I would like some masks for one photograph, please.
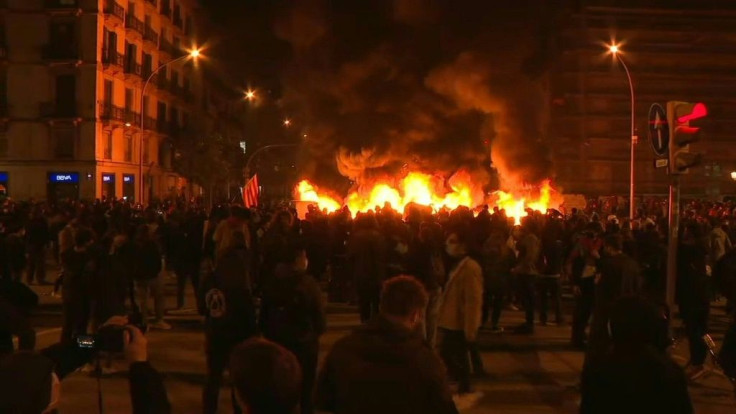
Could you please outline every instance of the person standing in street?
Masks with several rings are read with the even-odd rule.
[[[357,217],[354,223],[354,231],[347,244],[347,259],[349,268],[357,288],[357,292],[361,322],[365,323],[378,312],[378,308],[380,287],[386,275],[386,244],[384,236],[379,232],[376,220],[373,216],[364,214]]]
[[[217,414],[219,395],[224,371],[227,366],[231,351],[236,345],[257,333],[255,311],[250,278],[245,235],[239,231],[235,231],[230,236],[229,248],[221,253],[214,271],[203,280],[200,299],[204,306],[207,374],[203,391],[203,414]],[[241,411],[233,394],[233,411],[237,414]]]
[[[61,336],[61,342],[66,343],[73,341],[76,336],[87,332],[90,317],[91,297],[90,285],[94,280],[99,269],[99,263],[91,247],[95,241],[91,230],[84,228],[76,232],[74,239],[74,247],[63,252],[61,258],[62,267],[65,275],[62,286],[62,302],[63,324]]]
[[[512,271],[515,275],[519,296],[525,312],[525,323],[518,327],[514,332],[522,334],[532,334],[534,331],[534,323],[536,299],[536,280],[539,274],[539,262],[541,251],[541,243],[537,233],[538,228],[534,218],[530,217],[526,217],[521,227],[521,237],[517,242],[516,247],[519,252],[517,264]]]
[[[317,364],[320,336],[325,332],[326,322],[320,287],[314,278],[306,273],[308,263],[305,246],[296,240],[289,243],[287,254],[287,263],[280,264],[276,267],[274,278],[266,283],[263,289],[262,305],[260,315],[261,327],[264,337],[283,346],[294,354],[300,362],[302,374],[301,414],[312,414],[313,410],[312,394],[317,371]]]
[[[137,257],[134,276],[139,297],[139,304],[144,320],[148,319],[148,308],[149,296],[153,296],[155,317],[154,321],[149,327],[164,330],[172,329],[170,325],[164,321],[164,300],[162,266],[162,254],[158,243],[152,238],[150,228],[145,225],[140,225],[137,230],[136,234],[135,247]]]
[[[467,232],[456,230],[449,235],[446,242],[446,252],[457,264],[450,270],[443,294],[439,312],[438,325],[442,333],[442,339],[440,347],[440,353],[450,373],[458,382],[458,392],[461,396],[468,395],[470,399],[476,397],[471,393],[469,352],[476,339],[481,323],[483,284],[482,270],[479,264],[469,256],[469,240]]]
[[[30,219],[26,225],[27,256],[28,260],[27,281],[29,285],[33,285],[34,281],[40,285],[46,285],[50,284],[46,279],[46,248],[49,244],[50,240],[50,234],[48,224],[39,206],[34,209]]]
[[[589,223],[585,229],[584,233],[571,252],[568,264],[568,273],[572,275],[573,292],[575,299],[571,342],[574,347],[584,350],[586,342],[586,331],[593,309],[595,298],[595,276],[598,272],[597,262],[600,258],[600,251],[604,242],[599,236],[601,229],[598,223]]]
[[[375,317],[335,343],[325,359],[317,385],[317,407],[321,410],[337,414],[404,414],[411,413],[434,414],[457,414],[442,362],[435,352],[425,342],[417,329],[428,301],[427,294],[421,283],[411,276],[398,276],[384,282],[380,297],[380,311]]]

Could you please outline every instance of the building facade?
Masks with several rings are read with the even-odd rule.
[[[607,45],[617,41],[631,73],[636,99],[635,122],[638,139],[636,147],[636,194],[667,194],[668,178],[666,170],[654,168],[654,155],[648,136],[648,112],[651,104],[672,101],[703,102],[709,107],[709,114],[702,124],[702,140],[692,146],[692,151],[704,152],[704,163],[683,177],[683,195],[717,198],[736,193],[736,182],[731,179],[730,171],[736,171],[736,146],[733,142],[736,134],[729,128],[736,125],[736,90],[733,82],[736,71],[736,2],[720,0],[705,0],[698,2],[643,0],[628,1],[580,0],[559,26],[557,41],[559,53],[555,66],[550,73],[551,115],[551,134],[556,161],[557,180],[565,192],[595,195],[627,195],[629,187],[630,133],[630,101],[627,77],[623,69],[607,51]]]
[[[0,0],[0,16],[3,20],[0,77],[0,178],[8,194],[15,199],[45,199],[114,197],[146,201],[191,191],[191,186],[171,169],[175,140],[207,107],[201,103],[207,88],[195,62],[185,59],[168,64],[196,45],[194,18],[197,6],[193,0]]]

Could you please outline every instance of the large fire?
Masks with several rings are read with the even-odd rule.
[[[518,224],[526,216],[529,209],[545,212],[550,208],[557,208],[559,205],[549,181],[545,181],[537,188],[525,187],[507,192],[501,191],[485,194],[481,185],[474,182],[466,171],[459,171],[447,180],[440,176],[417,172],[410,172],[402,178],[398,179],[385,178],[376,180],[370,185],[363,185],[351,190],[343,202],[322,192],[307,180],[302,180],[295,188],[296,200],[314,203],[323,211],[334,212],[346,205],[352,213],[365,212],[387,205],[398,211],[403,211],[406,206],[411,203],[432,207],[436,211],[443,208],[455,209],[460,206],[465,206],[471,209],[484,205],[501,209]]]

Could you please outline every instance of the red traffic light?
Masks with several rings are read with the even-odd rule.
[[[677,118],[678,123],[686,123],[692,120],[698,119],[707,116],[707,107],[702,103],[696,103],[689,114],[683,115]]]

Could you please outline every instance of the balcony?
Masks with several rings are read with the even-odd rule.
[[[175,55],[174,50],[174,46],[162,36],[160,37],[159,46],[159,50],[169,55],[172,57]]]
[[[44,3],[46,9],[51,12],[76,13],[81,13],[80,0],[45,0]]]
[[[142,75],[142,64],[138,63],[131,59],[127,60],[125,60],[124,71],[125,75],[132,75],[136,76],[140,78]]]
[[[111,18],[116,20],[120,23],[125,21],[125,8],[113,0],[106,0],[104,7],[104,13],[106,18]]]
[[[144,116],[143,119],[143,128],[146,130],[156,130],[157,128],[157,123],[156,119],[149,116]]]
[[[151,27],[148,25],[146,25],[144,30],[143,39],[153,44],[154,45],[158,45],[158,40],[159,36],[157,32]]]
[[[148,70],[144,69],[142,73],[142,77],[141,77],[144,81],[148,80],[149,84],[151,84],[152,87],[158,85],[158,74],[153,74],[151,70],[150,69]]]
[[[123,68],[124,64],[124,55],[114,50],[103,48],[102,53],[102,62],[105,67],[113,66],[119,68]]]
[[[100,119],[107,122],[111,121],[124,122],[125,120],[125,111],[123,108],[110,104],[106,102],[100,102]]]
[[[69,62],[78,63],[80,60],[79,46],[75,44],[70,44],[48,44],[43,47],[43,51],[42,53],[44,60],[54,63],[62,63]]]
[[[145,27],[144,22],[132,15],[128,14],[126,18],[125,25],[126,29],[130,32],[133,32],[143,36],[145,32]]]
[[[57,102],[42,102],[39,106],[39,113],[42,118],[54,118],[58,119],[69,118],[78,118],[76,102],[70,101],[65,103]]]
[[[124,115],[124,121],[126,126],[132,126],[136,127],[140,126],[140,114],[131,110],[125,110]]]

